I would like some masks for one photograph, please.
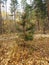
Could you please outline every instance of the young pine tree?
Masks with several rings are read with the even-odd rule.
[[[18,30],[20,35],[23,40],[24,38],[24,41],[32,40],[33,38],[34,29],[34,25],[32,21],[31,20],[31,16],[30,18],[31,12],[31,6],[28,4],[27,3],[24,11],[21,16],[21,22],[17,23],[19,24],[17,28],[17,30]]]

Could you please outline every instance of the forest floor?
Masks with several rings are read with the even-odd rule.
[[[13,38],[14,36],[18,34],[8,34],[8,35],[2,35],[0,37],[1,40],[0,40],[0,65],[49,65],[49,36],[47,35],[40,36],[40,35],[35,35],[36,37],[32,41],[28,41],[28,42],[27,41],[25,47],[23,46],[23,40],[21,40],[18,38],[18,36],[16,36],[17,38]],[[6,38],[8,38],[8,40]],[[4,40],[5,38],[6,40]],[[1,38],[3,38],[1,39]],[[11,38],[12,38],[12,39]],[[2,40],[3,39],[3,40]]]
[[[18,34],[16,33],[12,33],[10,34],[6,34],[0,35],[0,41],[5,40],[9,40],[13,39],[18,38]],[[32,36],[36,39],[41,38],[49,38],[49,34],[34,34],[34,36]]]

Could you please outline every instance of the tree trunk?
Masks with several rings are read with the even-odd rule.
[[[7,19],[7,0],[4,1],[4,2],[6,6],[5,8],[6,12],[6,21]]]
[[[37,25],[38,29],[37,27],[38,31],[40,30],[39,20],[37,20]]]
[[[43,27],[43,34],[46,34],[45,29],[45,27]]]
[[[0,35],[2,32],[2,19],[1,8],[1,0],[0,1]]]
[[[44,21],[43,30],[43,34],[46,34],[46,29],[45,26],[46,28],[45,23]]]
[[[49,0],[46,0],[47,10],[48,20],[49,18]]]

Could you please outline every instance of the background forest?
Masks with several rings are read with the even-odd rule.
[[[49,65],[49,0],[0,0],[0,65]]]
[[[49,6],[48,8],[49,4],[48,1],[44,0],[38,0],[40,1],[36,0],[29,0],[31,1],[24,0],[20,1],[20,4],[19,1],[15,0],[11,0],[10,3],[10,4],[8,7],[7,3],[8,3],[7,0],[1,0],[0,3],[0,32],[1,34],[3,30],[3,33],[16,32],[16,34],[18,30],[16,29],[19,27],[23,28],[23,25],[19,25],[22,23],[23,24],[25,19],[27,19],[25,23],[28,23],[26,24],[30,23],[32,24],[29,24],[29,25],[33,24],[34,26],[34,33],[45,33],[43,34],[48,33],[49,33]],[[8,9],[9,7],[9,10],[8,11]],[[11,12],[7,12],[9,11],[10,11]],[[28,25],[24,25],[27,26],[28,26]],[[1,9],[2,7],[2,11]],[[23,19],[23,21],[21,20]],[[23,18],[23,17],[24,17],[25,18]]]

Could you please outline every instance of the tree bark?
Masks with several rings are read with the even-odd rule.
[[[0,1],[0,35],[2,32],[2,23],[3,23],[2,19],[1,8],[1,0]]]
[[[40,29],[40,24],[38,19],[37,21],[37,26],[38,32]]]
[[[46,0],[47,10],[48,20],[49,18],[49,0]]]
[[[45,23],[44,21],[43,30],[43,34],[46,34],[46,28]]]

